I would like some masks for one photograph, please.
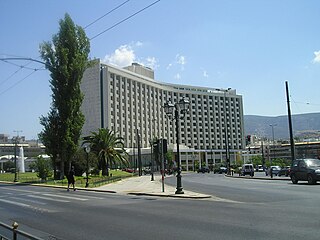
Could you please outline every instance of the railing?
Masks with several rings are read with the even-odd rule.
[[[18,226],[19,226],[17,222],[13,222],[12,225],[13,226],[10,226],[1,222],[0,223],[0,228],[1,226],[0,233],[0,240],[17,240],[21,237],[23,238],[21,239],[38,240],[44,240],[42,239],[32,235],[20,230],[18,230]],[[6,232],[7,234],[3,233]]]

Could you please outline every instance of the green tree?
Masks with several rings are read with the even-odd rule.
[[[98,157],[99,161],[99,169],[102,170],[102,175],[109,176],[109,166],[113,164],[122,164],[126,166],[128,165],[127,157],[127,153],[124,148],[123,138],[116,136],[112,130],[101,128],[96,132],[92,132],[90,136],[84,137],[84,143],[90,143],[91,151],[95,153]]]
[[[81,176],[85,171],[86,173],[87,163],[87,154],[84,150],[84,148],[80,147],[82,148],[78,148],[77,152],[75,154],[72,164],[75,168],[75,175],[77,176]],[[89,173],[91,167],[96,168],[98,167],[98,162],[97,157],[94,153],[90,152],[88,155],[88,157]]]
[[[258,155],[256,156],[252,156],[251,159],[252,163],[254,166],[255,167],[258,165],[262,165],[262,156]]]
[[[169,149],[166,154],[166,158],[168,166],[167,164],[167,168],[169,169],[173,169],[174,162],[173,161],[173,154],[174,156],[173,151],[172,149]]]
[[[53,156],[54,161],[58,160],[60,164],[60,178],[63,178],[65,172],[70,169],[71,161],[77,149],[82,127],[84,123],[84,116],[80,109],[83,99],[83,95],[80,89],[80,84],[84,72],[89,65],[88,56],[90,49],[90,43],[84,31],[80,26],[76,26],[69,15],[65,13],[65,18],[59,22],[60,28],[58,33],[54,35],[51,42],[45,42],[40,45],[40,50],[41,56],[45,63],[46,68],[50,71],[51,80],[50,81],[52,93],[52,103],[50,111],[47,117],[41,117],[40,122],[45,128],[39,135],[40,138],[48,148],[47,153]]]
[[[57,163],[60,146],[59,148],[59,133],[58,129],[59,125],[59,119],[57,113],[58,112],[53,109],[52,108],[47,117],[42,116],[40,119],[40,122],[43,127],[43,131],[39,134],[39,138],[46,147],[46,153],[51,156],[52,163],[54,172],[54,178],[57,179],[61,177],[57,175]]]
[[[48,177],[51,177],[52,175],[52,170],[51,166],[50,161],[45,159],[42,157],[38,157],[35,163],[35,167],[36,169],[37,175],[42,181],[46,181]]]

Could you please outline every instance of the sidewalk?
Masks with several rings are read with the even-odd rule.
[[[164,184],[164,192],[163,190],[162,183],[161,179],[162,179],[161,175],[156,174],[158,175],[154,175],[154,181],[151,181],[151,175],[146,175],[140,176],[127,178],[120,181],[95,188],[93,190],[114,192],[117,193],[135,195],[156,196],[165,197],[180,198],[199,199],[210,198],[212,196],[193,192],[183,189],[184,194],[175,194],[175,187]],[[172,176],[165,177],[164,182],[165,182],[167,177],[176,177]]]

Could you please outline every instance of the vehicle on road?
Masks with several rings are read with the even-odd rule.
[[[244,164],[242,167],[241,174],[242,172],[242,176],[249,175],[252,177],[254,176],[254,169],[253,164]]]
[[[300,180],[304,181],[308,181],[308,184],[316,184],[317,181],[320,181],[320,160],[318,159],[298,159],[293,162],[290,172],[290,177],[293,184],[297,184]]]
[[[206,167],[202,167],[198,169],[197,172],[200,173],[200,172],[203,173],[207,173],[205,172],[210,173],[210,169]]]
[[[142,170],[144,174],[144,175],[151,174],[151,169],[148,167],[144,167],[146,168],[142,168],[144,169]]]
[[[281,167],[279,166],[270,166],[269,170],[270,172],[269,173],[271,176],[271,172],[272,170],[272,175],[273,175],[277,176],[279,172],[281,169]]]
[[[264,165],[257,165],[256,167],[256,171],[259,172],[263,172],[264,171],[263,166]]]
[[[288,166],[281,168],[281,169],[278,173],[279,178],[280,176],[284,176],[288,177],[290,174],[290,166]]]
[[[214,173],[219,173],[220,174],[227,173],[227,168],[225,167],[218,167],[220,168],[215,168],[214,171]]]

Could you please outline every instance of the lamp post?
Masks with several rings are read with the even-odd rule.
[[[178,167],[177,174],[177,185],[175,194],[184,194],[182,186],[181,175],[180,156],[179,145],[180,125],[180,119],[184,118],[185,114],[188,110],[189,106],[189,101],[183,98],[178,102],[178,103],[174,104],[170,102],[166,102],[164,105],[164,110],[170,119],[171,118],[176,121],[176,135],[177,155],[177,169]]]
[[[17,133],[17,136],[13,138],[14,140],[15,145],[14,146],[14,157],[15,171],[14,182],[18,182],[17,173],[17,146],[19,139],[19,133],[23,131],[20,130],[15,130],[13,131]]]
[[[272,129],[272,133],[273,145],[273,159],[275,159],[275,145],[274,130],[274,126],[277,126],[277,124],[270,124],[269,127],[270,125]],[[272,160],[271,158],[271,162],[272,164]]]
[[[224,104],[223,102],[224,110],[224,121],[225,128],[224,126],[225,142],[225,152],[227,164],[228,173],[226,174],[230,175],[231,173],[230,159],[229,152],[230,154],[229,149],[228,132],[227,116],[226,113],[227,112],[226,105],[226,93],[230,91],[232,89],[230,88],[226,89],[214,89],[216,90],[224,93]]]
[[[154,181],[154,171],[153,156],[153,151],[154,141],[152,140],[150,140],[151,150],[151,170],[150,168],[151,172],[151,181]]]
[[[13,140],[14,138],[14,163],[15,167],[14,182],[15,182],[19,181],[17,179],[17,145],[18,137],[14,137]]]
[[[87,166],[86,167],[86,183],[85,187],[87,188],[89,185],[89,154],[91,150],[90,147],[90,145],[87,145],[84,149],[86,153]]]

